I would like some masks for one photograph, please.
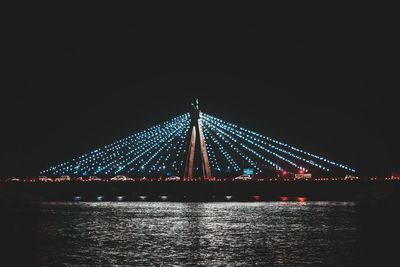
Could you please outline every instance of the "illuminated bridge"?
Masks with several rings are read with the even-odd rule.
[[[42,177],[32,182],[10,182],[3,185],[12,192],[18,191],[22,194],[52,201],[228,201],[271,201],[341,200],[359,200],[379,198],[386,199],[395,199],[400,197],[400,183],[396,181],[352,179],[341,179],[331,178],[337,175],[351,174],[356,171],[346,164],[335,161],[267,136],[200,111],[197,99],[189,112],[157,125],[59,164],[49,167],[41,172],[42,176],[58,177],[54,179]],[[246,181],[250,177],[240,176],[245,172],[253,173],[255,177]],[[311,174],[321,178],[315,179],[303,179]],[[66,180],[60,179],[65,175],[73,178]],[[321,177],[331,177],[327,179]]]
[[[51,166],[41,172],[40,175],[53,176],[67,175],[76,176],[108,176],[123,175],[140,177],[181,176],[189,180],[195,177],[202,177],[206,179],[213,177],[234,177],[243,173],[244,168],[250,170],[257,176],[262,177],[281,176],[294,174],[315,173],[327,175],[340,173],[344,174],[355,173],[354,169],[346,164],[335,161],[248,129],[200,111],[197,99],[192,105],[191,112],[186,113],[142,131],[59,164]]]

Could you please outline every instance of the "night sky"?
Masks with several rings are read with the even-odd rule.
[[[398,30],[399,20],[395,7],[381,6],[292,6],[286,9],[251,7],[220,7],[192,9],[183,13],[171,7],[158,7],[159,13],[154,7],[116,8],[92,6],[36,6],[9,7],[2,19],[1,48],[2,71],[0,100],[1,122],[0,176],[21,175],[36,175],[51,164],[61,162],[188,111],[191,98],[199,97],[201,107],[204,112],[349,165],[357,169],[361,175],[385,175],[400,168],[399,114],[399,51]]]

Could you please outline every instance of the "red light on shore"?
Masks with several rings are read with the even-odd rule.
[[[289,199],[289,197],[285,196],[281,196],[280,199],[282,201],[288,201]]]
[[[283,175],[286,175],[288,173],[285,171],[283,171]]]
[[[295,199],[299,202],[304,202],[308,199],[305,197],[298,197]]]
[[[300,174],[303,174],[305,172],[302,170],[300,170]]]
[[[256,201],[260,201],[261,200],[261,196],[256,195],[251,197],[254,199],[252,200]]]

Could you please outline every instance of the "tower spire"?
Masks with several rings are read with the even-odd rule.
[[[188,144],[189,144],[187,157],[185,166],[184,175],[184,179],[193,179],[193,172],[195,160],[196,156],[200,156],[201,164],[202,178],[205,179],[211,178],[211,171],[207,152],[205,142],[201,117],[201,111],[200,111],[198,98],[196,98],[194,102],[191,103],[192,108],[190,114],[191,118],[191,123],[189,132],[188,137]],[[196,148],[199,149],[200,155],[199,153],[195,154]]]

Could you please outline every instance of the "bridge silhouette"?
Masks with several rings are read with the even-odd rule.
[[[249,169],[259,176],[267,176],[273,174],[280,176],[295,174],[313,173],[317,172],[325,174],[334,173],[355,173],[355,169],[347,165],[307,151],[297,147],[226,121],[200,111],[197,100],[192,105],[192,110],[172,119],[131,135],[62,163],[51,166],[40,172],[41,175],[56,176],[60,175],[83,176],[105,176],[124,175],[142,177],[153,177],[177,175],[189,180],[198,177],[209,179],[213,177],[232,177],[242,174],[244,169]]]

